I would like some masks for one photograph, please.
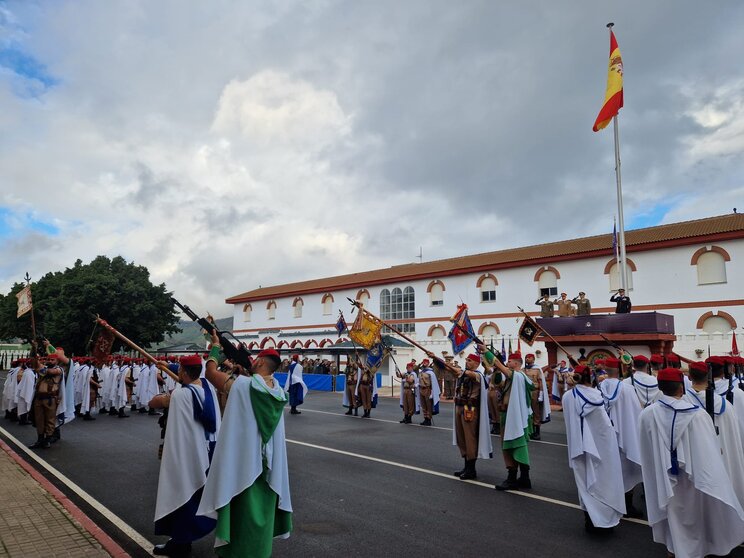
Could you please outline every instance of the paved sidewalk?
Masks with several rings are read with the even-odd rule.
[[[22,467],[15,459],[16,454],[0,441],[0,525],[0,557],[20,558],[39,557],[89,557],[110,556],[92,534],[82,526],[54,496],[32,477],[31,473]]]

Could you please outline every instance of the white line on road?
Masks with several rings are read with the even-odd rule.
[[[149,554],[154,557],[151,551],[154,545],[118,516],[78,485],[53,466],[43,459],[39,457],[33,452],[28,450],[25,445],[6,430],[0,426],[0,432],[8,439],[14,443],[16,447],[29,457],[40,465],[56,478],[69,489],[97,511]]]
[[[370,461],[382,464],[401,468],[417,472],[470,484],[494,490],[494,486],[489,484],[478,481],[470,480],[463,481],[453,475],[392,461],[365,455],[295,440],[287,439],[286,442],[311,448]],[[576,504],[522,491],[511,491],[505,491],[511,494],[573,509],[581,510],[580,506]],[[648,526],[646,521],[630,518],[623,518],[624,521],[635,523]]]
[[[310,409],[304,409],[303,412],[307,412],[324,414],[336,416],[348,416],[351,418],[356,418],[361,420],[362,417],[349,416],[343,413],[330,412],[326,411]],[[551,445],[563,447],[567,447],[567,444],[540,440],[530,440],[530,443],[535,443]],[[433,426],[428,427],[413,423],[411,426],[413,426],[430,429],[444,430],[451,432],[452,428]],[[382,419],[369,417],[369,418],[363,420],[368,420],[394,424],[401,424],[397,421],[386,419]],[[492,435],[495,437],[501,437],[497,435]]]

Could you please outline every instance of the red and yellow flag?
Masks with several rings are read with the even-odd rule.
[[[598,115],[592,130],[596,132],[606,127],[623,106],[623,66],[621,54],[614,33],[610,29],[610,53],[608,67],[608,74],[605,101]]]

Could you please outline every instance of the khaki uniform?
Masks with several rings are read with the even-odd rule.
[[[531,395],[531,405],[533,412],[533,425],[541,425],[541,418],[540,403],[537,399],[542,388],[542,383],[540,373],[540,369],[536,367],[532,368],[522,370],[532,382],[534,386]]]
[[[363,409],[367,412],[372,410],[372,401],[374,373],[368,370],[363,370],[359,383],[359,395]]]
[[[541,307],[540,316],[543,318],[550,318],[554,317],[554,303],[550,300],[540,299],[535,303]]]
[[[432,383],[431,376],[425,372],[419,374],[419,387],[420,407],[425,419],[432,419],[433,415],[433,399],[431,398],[432,392]]]
[[[356,388],[358,371],[356,370],[349,370],[346,374],[346,380],[345,387],[347,399],[349,402],[349,408],[353,409],[357,407],[356,401],[356,397],[355,392]]]
[[[443,391],[445,399],[453,399],[455,394],[456,377],[449,369],[445,369],[443,375],[444,385],[444,389]]]
[[[572,316],[573,312],[572,304],[571,300],[567,299],[559,299],[554,302],[558,309],[557,313],[559,317],[567,317]]]
[[[57,409],[59,400],[60,386],[62,376],[60,372],[57,376],[47,373],[40,377],[37,383],[33,406],[34,416],[38,436],[41,438],[48,438],[52,436],[57,425],[56,422]]]
[[[416,413],[415,396],[415,377],[412,372],[403,374],[403,414],[409,417]]]
[[[577,297],[572,301],[576,306],[576,316],[587,316],[591,314],[591,304],[588,298],[584,298],[582,299]]]
[[[455,400],[455,425],[456,441],[462,457],[468,460],[475,460],[478,456],[479,415],[481,383],[478,379],[471,379],[464,372],[457,382]]]

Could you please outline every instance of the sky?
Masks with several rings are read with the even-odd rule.
[[[626,229],[730,213],[744,195],[744,3],[733,1],[477,1],[457,2],[429,0],[356,2],[301,0],[184,2],[180,0],[0,1],[0,291],[5,292],[28,271],[34,278],[101,255],[120,256],[142,265],[192,308],[219,316],[231,314],[223,299],[253,288],[414,262],[421,246],[425,261],[608,232],[617,213],[612,128],[591,132],[604,97],[609,49],[607,21],[613,21],[624,64],[624,105],[619,118]]]

